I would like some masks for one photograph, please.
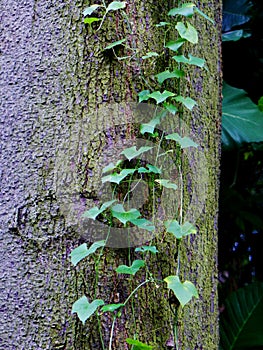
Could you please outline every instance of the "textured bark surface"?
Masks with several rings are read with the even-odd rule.
[[[78,198],[73,198],[74,205],[87,207],[98,186],[101,165],[98,160],[102,159],[106,149],[112,150],[112,156],[125,145],[131,145],[134,138],[129,128],[132,122],[128,112],[121,118],[116,112],[110,116],[97,113],[99,106],[108,102],[136,101],[135,91],[142,88],[136,66],[126,70],[115,59],[104,54],[100,48],[123,37],[123,23],[114,19],[105,24],[100,33],[96,33],[84,27],[82,20],[82,11],[87,4],[81,1],[59,0],[27,0],[20,2],[9,0],[0,0],[1,32],[0,51],[1,83],[0,141],[1,148],[0,171],[1,186],[0,227],[1,232],[0,249],[1,260],[0,267],[0,348],[5,350],[54,349],[102,349],[95,317],[84,326],[71,313],[71,307],[74,301],[84,293],[92,299],[94,291],[94,260],[90,259],[75,270],[70,262],[70,251],[85,239],[74,221],[66,220],[65,211],[70,211],[57,190],[67,180],[59,169],[61,153],[65,152],[65,162],[72,159],[74,166],[79,168]],[[209,73],[201,73],[199,69],[188,71],[193,83],[184,87],[198,97],[199,106],[194,119],[190,121],[192,133],[198,132],[203,140],[202,146],[206,155],[209,178],[206,202],[199,220],[199,234],[185,242],[182,248],[182,276],[195,282],[198,287],[200,298],[179,314],[179,339],[182,349],[217,349],[217,296],[216,287],[218,170],[219,166],[220,72],[220,3],[205,0],[200,3],[213,19],[216,13],[216,25],[212,26],[198,20],[197,25],[203,33],[200,48],[196,50],[196,55],[205,56],[208,62]],[[173,315],[167,301],[167,290],[150,286],[139,291],[132,310],[128,308],[116,326],[116,334],[113,349],[126,350],[123,340],[138,333],[141,340],[157,344],[157,349],[166,349],[165,343],[171,335]],[[157,23],[164,18],[160,14],[169,4],[165,1],[128,1],[128,10],[133,19],[135,38],[143,52],[158,50],[158,35],[149,29],[153,23]],[[127,297],[129,285],[116,277],[113,271],[114,267],[127,262],[126,250],[107,249],[99,272],[105,277],[100,281],[98,297],[108,302],[121,302]],[[175,273],[175,262],[169,257],[174,255],[174,245],[160,245],[161,237],[156,237],[156,243],[161,253],[152,263],[161,278]],[[102,331],[107,345],[110,329],[110,319],[104,318],[102,322]],[[186,190],[191,191],[190,184]]]

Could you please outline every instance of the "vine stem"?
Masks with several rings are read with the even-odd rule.
[[[146,284],[153,281],[149,280],[151,279],[146,279],[146,280],[136,287],[131,293],[128,297],[123,304],[124,304],[124,306],[127,304],[130,299],[136,292],[139,288]]]
[[[113,336],[114,331],[115,323],[117,316],[115,315],[113,319],[111,330],[109,345],[109,350],[112,350],[112,346]]]

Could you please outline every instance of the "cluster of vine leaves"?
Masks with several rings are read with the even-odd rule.
[[[177,32],[176,39],[164,43],[164,50],[170,49],[175,54],[172,58],[176,67],[171,67],[155,76],[160,88],[167,79],[177,78],[179,82],[185,75],[181,64],[186,64],[206,68],[205,59],[190,55],[186,57],[180,54],[180,48],[187,42],[193,44],[198,44],[198,35],[197,31],[190,21],[194,14],[198,14],[213,23],[213,21],[192,3],[186,3],[178,7],[172,9],[167,13],[171,18],[171,22],[161,22],[155,26],[165,28],[165,34],[175,28]],[[73,304],[72,313],[76,313],[83,324],[95,313],[97,317],[104,313],[112,313],[113,320],[108,350],[111,350],[116,319],[121,316],[122,310],[139,289],[146,284],[153,283],[157,287],[160,282],[149,270],[146,265],[146,258],[133,261],[130,266],[122,265],[118,266],[116,270],[117,274],[123,274],[134,276],[142,268],[146,267],[146,278],[130,294],[126,300],[121,303],[107,304],[101,299],[95,299],[91,303],[85,295],[80,298]],[[108,216],[110,211],[111,217],[117,219],[126,227],[133,225],[151,232],[155,230],[154,223],[142,217],[140,212],[134,208],[127,211],[122,204],[113,199],[102,204],[100,208],[95,206],[83,214],[86,218],[95,220],[100,215]],[[182,108],[186,108],[190,111],[197,105],[196,101],[189,97],[185,97],[166,90],[159,90],[155,91],[145,90],[138,93],[139,103],[150,100],[154,100],[157,106],[161,106],[174,116]],[[132,175],[136,173],[141,177],[145,174],[161,174],[162,170],[153,164],[147,164],[146,168],[139,165],[133,168],[121,168],[121,160],[115,164],[111,163],[103,169],[102,183],[109,182],[118,185],[123,184],[123,180],[132,182]],[[167,283],[167,287],[172,291],[183,308],[193,297],[198,298],[198,292],[193,283],[187,280],[182,283],[179,278],[180,257],[178,253],[176,275],[166,277],[163,281]],[[127,16],[123,10],[126,6],[126,1],[113,1],[107,7],[103,0],[101,4],[94,4],[84,9],[84,23],[91,25],[95,22],[100,22],[99,31],[109,12],[114,11],[121,11],[126,20]],[[173,235],[179,242],[186,236],[198,232],[192,223],[183,221],[182,207],[178,219],[164,221],[166,232]],[[81,260],[101,249],[96,264],[96,271],[98,275],[98,266],[104,249],[108,239],[94,242],[88,249],[86,242],[71,252],[71,261],[75,267]],[[181,137],[177,132],[164,136],[168,140],[173,140],[181,149],[198,146],[194,141],[187,137]],[[163,116],[157,115],[146,124],[140,125],[140,131],[143,135],[147,133],[152,137],[157,137],[155,129]],[[147,146],[141,147],[137,150],[135,145],[120,152],[129,162],[152,148]],[[144,258],[148,254],[158,254],[156,247],[151,245],[136,247],[135,252],[140,252]],[[178,186],[167,179],[154,179],[156,186],[168,188],[172,191],[177,190]],[[127,338],[126,342],[132,345],[134,350],[154,348],[135,339]],[[122,60],[128,57],[118,57],[114,50],[116,46],[124,45],[125,38],[106,46],[105,50],[112,49],[117,60]],[[161,54],[156,52],[149,52],[140,59],[155,59]],[[104,13],[101,18],[90,16],[100,10]],[[179,21],[173,24],[173,18],[179,16]],[[132,188],[128,186],[128,193]],[[103,350],[105,347],[102,339]]]

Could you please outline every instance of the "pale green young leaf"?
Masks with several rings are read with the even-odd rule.
[[[91,15],[97,8],[101,7],[103,6],[98,4],[94,4],[84,9],[83,14],[85,16]]]
[[[121,154],[123,154],[130,162],[130,160],[135,158],[153,148],[154,147],[145,146],[141,147],[137,151],[136,146],[134,146],[129,148],[128,148],[122,151]]]
[[[186,22],[186,26],[183,22],[178,22],[175,27],[181,37],[181,38],[185,39],[190,42],[194,44],[197,44],[198,42],[198,34],[196,29],[188,22]]]
[[[140,269],[140,268],[145,266],[145,264],[144,260],[135,260],[130,267],[126,265],[120,265],[116,270],[117,273],[126,274],[135,275]]]
[[[87,245],[88,244],[84,243],[76,248],[70,253],[71,259],[72,264],[75,266],[82,260],[88,256],[96,252],[96,250],[104,246],[105,246],[106,242],[105,240],[101,240],[101,241],[94,242],[90,247],[88,250]]]
[[[132,345],[133,345],[132,349],[135,350],[153,350],[153,346],[148,345],[137,340],[129,338],[127,338],[126,341],[127,344]]]
[[[134,219],[130,220],[131,223],[137,226],[141,229],[144,229],[151,232],[155,230],[155,226],[152,223],[152,222],[144,218],[136,218],[138,219]]]
[[[154,26],[158,27],[162,27],[171,25],[171,23],[169,22],[162,22],[164,21],[160,22]]]
[[[189,58],[187,58],[183,55],[174,56],[172,57],[176,62],[180,63],[184,63],[197,66],[201,68],[205,68],[205,60],[201,58],[193,56],[190,54],[189,53]]]
[[[144,101],[147,101],[150,97],[149,98],[150,91],[148,90],[144,90],[139,93],[138,92],[139,102],[140,103]]]
[[[93,315],[96,311],[98,307],[104,305],[104,301],[100,299],[95,299],[97,300],[92,301],[92,303],[89,303],[87,298],[86,296],[82,296],[81,298],[76,301],[73,305],[72,309],[72,313],[77,313],[78,316],[84,325],[85,323],[85,321]]]
[[[196,101],[189,97],[186,97],[186,98],[182,96],[177,96],[173,99],[177,102],[180,102],[181,103],[187,108],[190,110],[194,109],[193,108],[197,103]]]
[[[183,4],[179,7],[174,8],[169,11],[168,14],[170,16],[174,16],[179,15],[191,18],[193,16],[194,12],[194,10],[195,4],[191,3],[186,3],[184,4]]]
[[[182,149],[184,148],[195,147],[195,148],[198,147],[198,143],[197,145],[193,140],[188,137],[182,137],[177,133],[172,133],[174,134],[170,134],[164,137],[166,138],[166,139],[175,141],[179,143]]]
[[[187,222],[186,222],[182,225],[181,226],[177,220],[167,220],[169,221],[165,221],[164,224],[168,233],[172,233],[177,239],[180,239],[188,235],[192,234],[196,234],[197,230],[196,229],[191,223]]]
[[[154,181],[158,183],[162,186],[169,189],[173,189],[175,190],[179,187],[177,185],[173,183],[166,179],[157,179]]]
[[[93,22],[97,22],[102,20],[99,18],[91,17],[87,17],[86,19],[85,17],[83,22],[86,24],[90,24],[89,25],[93,23]]]
[[[126,40],[126,38],[119,40],[114,42],[110,44],[106,47],[105,48],[104,50],[106,50],[114,48],[115,46],[122,45]]]
[[[156,103],[159,104],[164,101],[170,97],[175,96],[175,94],[169,91],[165,90],[162,94],[160,91],[156,91],[148,95],[151,98],[155,99]]]
[[[102,183],[109,182],[120,184],[121,181],[129,175],[133,174],[135,171],[135,169],[124,169],[119,173],[115,173],[108,175],[102,177]]]
[[[146,59],[154,57],[158,57],[160,55],[158,53],[154,52],[147,52],[146,55],[142,56],[142,59]]]
[[[106,14],[107,13],[110,11],[114,11],[125,8],[126,6],[126,1],[122,2],[118,1],[114,1],[112,2],[111,2],[108,6],[106,10]]]
[[[98,215],[100,214],[109,207],[115,202],[117,201],[115,200],[110,200],[112,201],[105,202],[100,208],[100,209],[96,206],[83,213],[83,217],[89,218],[95,220]]]
[[[126,223],[136,219],[141,216],[140,212],[137,209],[133,208],[128,211],[125,211],[122,204],[118,204],[114,206],[113,206],[111,210],[113,217],[117,218],[117,219],[125,225]]]
[[[179,38],[175,41],[168,41],[165,47],[171,49],[171,50],[176,52],[187,40],[182,38]]]
[[[171,289],[174,293],[176,297],[179,301],[182,307],[183,307],[194,297],[198,298],[198,293],[193,283],[189,281],[185,281],[184,283],[181,283],[179,277],[177,276],[169,276],[164,279],[164,280],[167,284],[169,289]]]
[[[162,72],[156,75],[158,81],[161,85],[166,79],[173,78],[180,78],[184,76],[186,74],[182,71],[180,70],[176,70],[169,72],[171,71],[167,70]]]
[[[156,246],[144,246],[140,247],[137,247],[135,250],[135,252],[140,252],[145,253],[149,251],[154,254],[158,253],[158,249],[157,251]]]
[[[102,169],[102,174],[106,173],[113,170],[118,167],[121,163],[123,161],[119,160],[115,163],[117,164],[112,163],[112,162]]]
[[[117,303],[119,304],[110,304],[104,305],[101,309],[101,310],[103,313],[106,312],[113,312],[118,309],[125,306],[125,304],[121,303]]]

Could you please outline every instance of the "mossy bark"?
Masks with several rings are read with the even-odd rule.
[[[127,12],[132,21],[133,36],[128,36],[125,24],[118,15],[111,16],[99,32],[84,26],[81,12],[88,4],[83,1],[55,0],[28,0],[21,2],[2,0],[1,5],[1,97],[1,194],[0,215],[1,219],[0,268],[1,283],[0,292],[1,308],[0,347],[7,350],[16,349],[102,349],[101,336],[107,349],[112,319],[106,315],[102,319],[100,336],[96,315],[83,326],[71,312],[72,303],[85,292],[90,300],[94,297],[95,275],[95,257],[82,262],[75,270],[71,264],[69,255],[72,249],[87,239],[72,217],[72,222],[66,218],[66,211],[72,210],[72,206],[64,201],[60,186],[67,181],[59,166],[70,159],[77,174],[77,198],[72,194],[73,206],[88,206],[99,186],[103,154],[107,148],[112,150],[112,159],[123,146],[132,145],[136,135],[130,113],[126,110],[119,121],[119,114],[114,112],[110,115],[98,113],[102,105],[136,101],[136,92],[145,88],[140,77],[140,68],[135,64],[128,66],[117,61],[114,56],[102,50],[107,44],[127,36],[128,45],[136,44],[141,54],[162,49],[160,37],[153,25],[163,19],[166,12],[173,4],[166,1],[127,1]],[[193,132],[201,135],[209,178],[206,200],[197,224],[199,233],[183,242],[180,249],[181,277],[195,282],[200,298],[179,311],[177,327],[180,349],[217,349],[218,340],[216,275],[217,271],[217,211],[220,134],[219,130],[220,118],[220,1],[200,1],[200,7],[216,21],[215,27],[198,19],[196,24],[202,34],[195,54],[206,57],[209,71],[201,73],[199,69],[190,69],[185,84],[180,87],[196,97],[199,104],[193,118],[184,117]],[[140,340],[164,349],[174,330],[174,315],[165,285],[149,284],[139,290],[133,302],[128,304],[115,327],[113,349],[128,349],[123,340],[136,334]],[[98,284],[96,297],[103,299],[106,303],[123,302],[132,289],[132,283],[116,276],[114,267],[129,261],[128,250],[106,248],[99,267],[100,280]],[[160,234],[154,240],[160,252],[150,263],[160,279],[176,272],[176,243]],[[190,188],[189,184],[185,189],[186,204]],[[143,282],[143,275],[137,278]]]

